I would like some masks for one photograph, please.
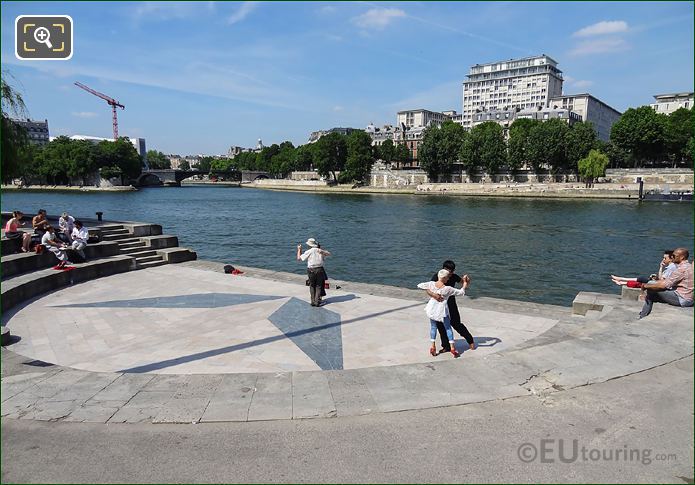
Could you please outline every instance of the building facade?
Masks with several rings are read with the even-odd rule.
[[[47,118],[43,121],[39,121],[27,119],[26,120],[12,119],[12,121],[22,127],[26,132],[28,140],[32,144],[41,146],[49,143],[50,139]]]
[[[404,126],[408,128],[421,127],[426,127],[432,124],[440,124],[450,117],[441,112],[436,112],[424,109],[400,111],[397,114],[396,124],[400,127]]]
[[[311,133],[309,137],[308,143],[314,143],[323,136],[332,133],[337,133],[343,135],[348,135],[355,131],[359,131],[358,129],[352,128],[335,127],[327,130],[322,130],[316,131]]]
[[[694,92],[683,92],[681,93],[658,94],[654,96],[655,102],[650,105],[657,113],[668,115],[679,108],[692,109],[694,104]]]
[[[497,110],[522,109],[531,109],[539,106],[547,107],[551,98],[561,96],[563,80],[562,73],[557,67],[557,61],[544,54],[539,56],[476,65],[471,67],[466,79],[463,83],[463,95],[461,123],[466,129],[471,129],[474,113]]]
[[[612,125],[619,120],[621,113],[595,97],[587,93],[557,96],[550,99],[550,106],[556,109],[563,109],[571,111],[578,114],[583,121],[587,121],[592,123],[598,138],[603,141],[609,140]]]
[[[391,140],[395,145],[400,138],[401,129],[399,127],[395,127],[391,125],[385,125],[380,128],[371,123],[366,127],[365,132],[370,135],[372,142],[372,146],[380,146],[387,140]]]

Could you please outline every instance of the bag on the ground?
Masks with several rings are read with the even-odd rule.
[[[225,274],[230,274],[236,269],[231,265],[225,265],[223,268]]]

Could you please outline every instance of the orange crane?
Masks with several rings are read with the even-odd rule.
[[[103,99],[111,106],[112,110],[113,128],[113,132],[114,140],[118,140],[118,124],[116,107],[125,108],[125,106],[120,103],[116,100],[110,97],[92,89],[85,85],[75,81],[75,85],[96,96]]]

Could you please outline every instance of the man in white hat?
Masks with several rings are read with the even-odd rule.
[[[323,250],[314,238],[310,238],[305,242],[309,249],[302,254],[302,243],[297,245],[297,261],[307,261],[308,284],[310,288],[311,305],[317,307],[321,305],[321,290],[323,289],[325,280],[325,272],[323,267],[324,261],[324,256],[330,256],[330,252]]]

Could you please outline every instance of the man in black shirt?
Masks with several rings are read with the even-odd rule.
[[[461,320],[457,304],[454,296],[450,296],[447,303],[450,317],[450,321],[452,328],[466,340],[471,350],[475,350],[476,346],[473,337]],[[448,260],[444,262],[442,267],[450,272],[450,276],[446,284],[449,286],[454,287],[463,280],[460,276],[454,273],[455,269],[455,262]],[[444,326],[442,322],[437,322],[437,328],[440,336],[442,348],[441,353],[450,352],[450,344],[448,340]],[[436,271],[432,278],[432,282],[438,280]],[[463,278],[469,278],[465,274]],[[428,291],[431,296],[436,297]]]

